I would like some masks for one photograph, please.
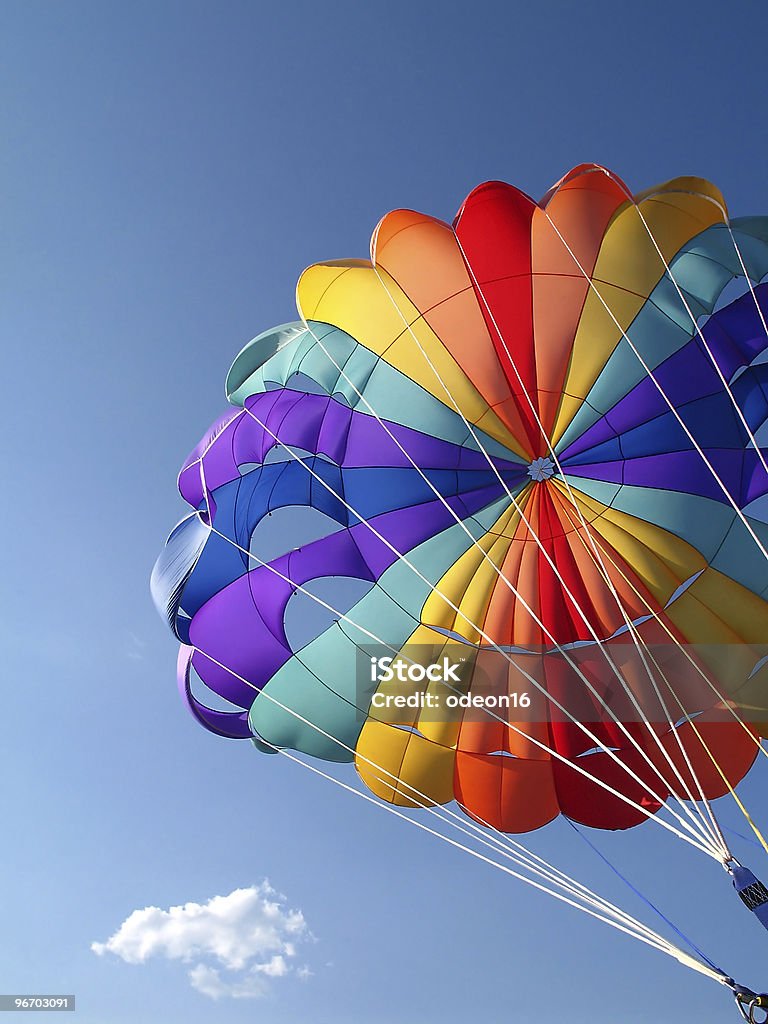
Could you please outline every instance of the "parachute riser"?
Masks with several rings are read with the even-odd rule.
[[[768,929],[768,888],[755,876],[751,870],[745,867],[735,858],[731,857],[724,865],[732,880],[733,886],[742,902],[757,918],[764,928]],[[731,987],[740,1015],[749,1024],[766,1024],[768,1020],[768,994],[755,992],[749,988],[735,983],[731,978],[726,983]]]

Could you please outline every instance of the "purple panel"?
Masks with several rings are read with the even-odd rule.
[[[449,508],[462,519],[499,499],[499,486],[479,488],[461,497],[448,498],[448,509],[438,500],[385,513],[349,529],[334,533],[278,558],[272,564],[276,572],[265,566],[259,566],[213,595],[196,613],[190,625],[190,641],[194,646],[206,651],[212,660],[197,651],[192,663],[208,687],[237,706],[249,707],[255,693],[291,656],[283,625],[286,606],[295,588],[317,578],[329,576],[349,576],[374,582],[397,560],[399,552],[405,553],[457,523]],[[243,682],[218,665],[217,660],[248,681]]]
[[[200,702],[191,692],[190,673],[193,652],[192,648],[182,645],[180,649],[177,670],[178,687],[183,700],[193,715],[205,728],[226,738],[239,739],[251,739],[252,735],[248,721],[248,711],[236,712],[229,712],[212,709]]]
[[[754,287],[755,296],[748,292],[711,316],[703,328],[703,334],[714,357],[724,376],[729,379],[737,369],[751,363],[758,354],[764,351],[768,342],[762,320],[768,320],[768,283]],[[756,308],[755,297],[760,310]]]
[[[569,476],[577,476],[609,482],[695,494],[723,502],[727,500],[720,485],[697,451],[673,452],[629,460],[577,466],[567,471]],[[710,450],[705,453],[715,472],[737,503],[741,496],[741,478],[744,455],[743,451]]]
[[[482,454],[403,426],[367,415],[323,396],[284,391],[255,396],[244,403],[253,416],[239,426],[234,455],[239,462],[260,462],[277,442],[270,436],[269,431],[277,435],[282,443],[324,455],[345,468],[367,468],[375,466],[410,468],[414,462],[421,468],[488,468],[488,458]],[[524,467],[514,461],[497,459],[494,464],[511,471],[524,471]],[[275,403],[274,395],[282,396]]]
[[[722,386],[712,362],[703,350],[697,337],[653,372],[659,387],[650,376],[639,383],[604,416],[588,429],[561,454],[561,462],[586,451],[603,441],[619,435],[668,412],[670,404],[676,409],[688,402],[721,391]]]
[[[233,478],[232,473],[238,474],[232,462],[230,445],[222,446],[218,438],[227,431],[232,431],[242,416],[242,410],[230,411],[226,414],[218,418],[186,459],[179,474],[178,482],[179,490],[186,501],[194,508],[198,508],[204,498],[200,474],[199,460],[204,457],[206,461],[206,480],[209,489]],[[213,486],[211,480],[219,480]],[[209,461],[211,466],[210,474],[208,470]]]
[[[584,464],[571,467],[563,467],[566,476],[576,478],[580,477],[613,483],[622,483],[623,461]]]
[[[485,455],[392,423],[384,424],[327,397],[282,389],[256,395],[246,400],[245,409],[220,418],[189,456],[179,476],[179,490],[192,507],[198,508],[205,499],[213,507],[212,491],[240,476],[239,465],[263,463],[272,448],[286,446],[325,456],[343,468],[410,467],[415,463],[423,472],[432,469],[464,469],[489,470],[488,460]],[[492,459],[493,465],[512,483],[524,475],[525,467],[511,460]],[[200,472],[201,459],[208,493],[203,494]]]

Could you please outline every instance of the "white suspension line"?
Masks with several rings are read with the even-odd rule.
[[[387,539],[340,494],[307,464],[303,458],[294,452],[250,409],[246,409],[249,416],[282,447],[286,449],[297,462],[363,524],[405,565],[436,594],[443,600],[505,658],[517,671],[522,671],[509,655],[480,627],[417,569],[404,553],[400,551]],[[710,842],[705,831],[694,831],[688,823],[659,797],[647,782],[643,780],[594,734],[565,709],[533,676],[523,671],[524,676],[556,707],[603,751],[608,754],[619,765],[679,822],[682,827],[705,842]],[[573,661],[568,657],[569,662],[585,683],[619,725],[618,721],[597,692]],[[721,854],[715,845],[709,853],[716,859],[721,860]],[[700,821],[689,815],[698,827]],[[688,809],[681,803],[683,810]]]
[[[681,288],[672,271],[671,266],[660,247],[641,208],[624,183],[606,168],[599,168],[600,173],[606,176],[618,186],[636,211],[651,242],[664,267],[665,274],[669,277],[682,303],[694,329],[716,372],[755,450],[764,470],[768,475],[768,466],[759,445],[729,384],[725,377]],[[716,206],[722,217],[723,225],[727,230],[765,334],[768,340],[768,325],[754,289],[752,280],[731,226],[727,210],[713,197],[697,193],[698,197]],[[736,713],[730,702],[724,698],[682,645],[631,583],[627,580],[649,610],[665,629],[727,707],[761,752],[766,753],[760,742]],[[702,795],[702,800],[707,808],[713,824],[728,850],[727,844],[717,823],[709,803]],[[684,710],[669,680],[664,676],[665,682],[680,706]],[[691,723],[710,757],[713,757],[693,723]],[[700,790],[700,782],[688,765]],[[689,757],[680,745],[687,762]],[[548,220],[555,227],[551,217],[547,214]],[[580,266],[581,273],[586,276],[584,269]]]
[[[566,891],[618,919],[629,923],[650,935],[656,934],[649,927],[633,918],[629,914],[561,871],[535,855],[520,843],[510,843],[510,837],[482,819],[478,818],[492,833],[486,833],[470,818],[463,818],[445,806],[438,807],[427,795],[317,725],[263,690],[256,699],[266,698],[278,707],[350,753],[354,758],[364,762],[376,771],[395,781],[395,785],[383,778],[377,778],[377,781],[389,786],[395,793],[401,786],[410,791],[404,795],[421,809],[485,847]],[[247,683],[246,679],[195,645],[195,650],[240,681]],[[276,751],[284,750],[262,739],[269,746]]]
[[[574,596],[549,553],[508,487],[474,429],[472,424],[468,421],[458,403],[422,345],[408,320],[403,313],[380,274],[374,260],[374,254],[372,250],[372,268],[396,311],[448,397],[489,464],[539,548],[544,555],[553,572],[598,646],[601,652],[643,721],[643,713],[632,693],[581,606]],[[680,771],[648,722],[646,724],[664,758],[682,786],[688,797],[694,804],[693,811],[686,806],[678,793],[673,790],[669,778],[665,777],[648,753],[619,720],[609,711],[613,720],[621,731],[668,789],[686,816],[705,832],[709,834],[716,848],[722,847],[716,835],[712,833],[706,819],[699,808],[695,806],[695,799]],[[559,470],[562,472],[557,457],[519,374],[496,322],[458,239],[456,240],[467,268],[489,312],[500,338],[515,369],[516,375]],[[566,659],[571,667],[576,669],[575,663],[568,657],[553,635],[524,600],[496,564],[473,538],[473,543],[477,546],[499,577],[515,595],[535,621]],[[629,622],[617,593],[607,572],[603,567],[606,581],[629,628]],[[637,649],[647,673],[653,682],[650,670],[639,648]],[[367,401],[366,405],[370,408],[377,419],[380,419]],[[586,522],[581,516],[584,528],[590,533]],[[728,854],[727,849],[720,852],[727,859]],[[579,672],[579,676],[587,684],[586,678]],[[575,500],[571,494],[572,500],[575,506]],[[411,458],[412,465],[416,466]]]
[[[415,825],[455,847],[614,927],[678,959],[680,954],[687,959],[680,961],[690,967],[689,959],[700,968],[706,967],[644,924],[585,886],[575,881],[557,868],[549,872],[538,867],[531,860],[538,861],[544,869],[552,867],[519,843],[514,844],[521,854],[511,854],[507,848],[499,850],[489,841],[489,837],[469,820],[455,824],[437,810],[433,801],[417,789],[340,740],[271,695],[265,690],[260,690],[259,698],[267,697],[271,702],[372,767],[395,780],[396,787],[403,785],[416,795],[407,798],[446,824],[457,828],[461,832],[534,874],[557,886],[571,898],[516,872],[485,855],[411,818],[387,803],[366,794],[290,753],[285,749],[265,741],[272,749],[347,790]],[[244,677],[195,645],[193,648],[220,668],[247,685],[253,685]],[[707,967],[703,972],[719,981],[721,976]],[[479,837],[468,830],[467,825],[473,826]],[[445,808],[452,818],[459,818],[456,814]]]
[[[707,684],[715,697],[729,712],[733,718],[742,728],[763,754],[768,757],[768,753],[746,723],[736,711],[730,698],[726,697],[717,687],[710,677],[692,656],[685,646],[675,635],[665,620],[664,616],[655,610],[612,557],[605,547],[601,546],[602,553],[612,564],[645,607],[648,612],[657,622],[678,648],[689,663]]]
[[[680,807],[693,824],[697,832],[706,843],[710,842],[707,826],[699,809],[695,807],[695,813],[683,803],[678,794],[673,793],[669,778],[665,777],[646,751],[619,720],[561,645],[532,609],[527,602],[490,558],[455,512],[390,430],[375,410],[327,349],[305,319],[306,328],[338,371],[356,392],[382,427],[459,525],[470,538],[472,544],[480,550],[483,557],[512,592],[524,608],[544,632],[569,665],[574,670],[590,692],[600,704],[620,730],[674,797]],[[550,563],[555,574],[567,592],[570,593],[566,584],[528,520],[492,461],[488,453],[457,405],[459,414],[472,434],[489,464],[498,478],[516,510],[528,527],[532,535],[543,551]],[[569,715],[570,720],[589,736],[601,750],[614,760],[617,760],[614,752],[589,732],[584,725]],[[648,791],[656,800],[665,804],[651,788],[649,784],[641,781],[631,769],[622,762],[618,761],[626,771]],[[503,653],[498,645],[473,623],[469,623],[490,642],[493,647]],[[611,659],[607,659],[622,686],[627,690],[625,683]],[[686,827],[681,818],[671,807],[667,807],[668,812]],[[680,778],[680,772],[665,753],[673,771]],[[466,620],[469,621],[464,613],[458,610],[450,601],[445,601]],[[595,637],[596,641],[600,642],[586,617],[582,614],[585,622]],[[716,859],[720,860],[722,856],[718,848],[719,844],[715,844],[712,849],[717,851]],[[445,600],[447,599],[428,582],[424,581]],[[318,478],[323,486],[335,493],[322,479]],[[542,691],[552,702],[557,703],[546,691]],[[269,429],[258,420],[264,429]],[[363,519],[357,513],[352,510],[357,517]],[[442,381],[435,369],[436,376]],[[577,608],[578,603],[572,598]],[[446,389],[451,400],[450,391]],[[282,444],[274,434],[277,442]]]
[[[587,282],[590,289],[595,292],[600,302],[640,362],[646,373],[651,379],[662,397],[725,495],[732,507],[763,554],[768,558],[768,554],[742,511],[732,496],[675,408],[659,382],[645,361],[627,333],[621,326],[592,279],[586,271],[550,215],[544,207],[544,213],[581,273]],[[641,211],[629,193],[624,189],[641,218],[648,234],[665,266],[665,270],[676,289],[700,338],[703,345],[735,407],[764,467],[768,473],[765,461],[752,433],[714,357],[691,310],[674,277],[669,266],[659,248]],[[716,203],[723,215],[725,224],[728,229],[761,319],[765,328],[765,321],[743,261],[725,212],[720,204]],[[570,485],[565,475],[560,471],[565,485],[572,494]],[[521,381],[521,385],[527,398],[527,393]],[[536,410],[531,408],[538,421]],[[709,812],[714,819],[714,814],[709,807]],[[550,446],[554,458],[559,462]],[[511,355],[505,346],[511,361]],[[504,340],[499,333],[503,345]],[[613,179],[609,172],[605,172]],[[718,826],[718,832],[722,833]],[[726,849],[728,844],[724,842]]]
[[[559,752],[494,713],[489,709],[485,710],[489,716],[580,774],[659,825],[720,862],[720,855],[701,842],[707,838],[694,832],[688,824],[668,809],[680,822],[682,826],[690,835],[681,832],[678,828],[583,768],[580,764],[571,761]],[[403,657],[395,648],[366,628],[278,570],[275,566],[259,558],[205,521],[201,520],[208,529],[240,551],[263,568],[290,585],[294,591],[300,592],[330,612],[338,619],[345,621],[377,643]],[[522,669],[518,669],[524,677],[547,696],[546,692],[535,679]],[[248,681],[242,680],[257,692],[261,692],[258,687]],[[460,694],[460,691],[446,683],[447,687]],[[200,652],[212,661],[211,655]],[[588,736],[590,732],[584,726],[584,730]],[[225,666],[221,666],[226,671],[231,671]],[[201,463],[201,476],[204,474]],[[506,659],[514,665],[510,658]],[[552,703],[558,703],[552,698]]]
[[[421,822],[399,811],[393,806],[383,803],[288,752],[284,748],[279,748],[280,753],[323,778],[335,784],[437,838],[507,874],[567,904],[668,955],[682,964],[707,977],[727,986],[729,979],[683,951],[661,936],[653,933],[656,942],[648,936],[579,903],[575,900],[544,885],[468,847]]]
[[[548,435],[495,317],[463,247],[454,229],[454,236],[468,273],[480,297],[513,369],[552,459],[561,477],[595,554],[604,580],[628,629],[650,681],[655,686],[651,670],[640,648],[636,633],[608,571],[595,545],[591,530],[584,517],[560,462],[551,439]],[[660,770],[640,745],[632,738],[633,745],[643,753],[658,775],[665,783],[681,808],[693,819],[694,813],[704,829],[715,842],[715,848],[720,848],[722,858],[727,860],[730,855],[726,843],[722,842],[712,833],[706,818],[699,808],[679,769],[641,709],[633,693],[584,615],[581,613],[602,652],[662,755],[694,805],[693,812],[685,806],[679,794],[673,790],[669,779],[664,777]],[[622,730],[626,735],[632,736],[622,725]],[[562,576],[552,567],[562,581]]]
[[[634,621],[630,617],[616,588],[615,598],[629,633],[642,660],[652,687],[666,719],[666,723],[676,742],[699,793],[699,798],[695,797],[690,787],[678,770],[677,774],[689,799],[696,803],[701,802],[706,809],[707,819],[701,814],[702,820],[716,847],[719,847],[724,862],[730,859],[731,855],[727,842],[720,828],[684,745],[654,676],[641,651],[641,646],[652,662],[659,675],[676,698],[681,711],[686,712],[673,689],[671,682],[662,669]],[[599,564],[594,551],[595,544],[589,546],[574,522],[568,507],[564,506],[565,514],[573,526],[585,551],[599,570],[606,569],[601,557]],[[648,719],[648,730],[657,735]],[[674,637],[677,646],[683,649],[683,645]],[[645,599],[641,598],[644,604],[649,607]],[[626,580],[626,574],[621,572],[622,577]],[[615,561],[610,559],[611,563],[615,566]],[[633,585],[632,590],[639,593]]]
[[[299,462],[314,478],[343,504],[348,510],[365,524],[378,538],[381,542],[386,544],[393,552],[400,559],[425,582],[430,589],[437,594],[450,605],[455,612],[460,615],[505,657],[506,660],[515,667],[518,668],[511,658],[481,629],[474,623],[452,602],[436,588],[420,573],[415,568],[403,554],[399,552],[380,534],[372,527],[372,525],[353,508],[321,477],[317,474],[298,456],[287,446],[247,407],[243,407],[243,409],[230,419],[217,433],[209,442],[206,448],[197,461],[199,465],[202,486],[208,512],[208,518],[211,519],[210,505],[208,501],[208,489],[205,481],[203,459],[205,455],[221,432],[228,427],[238,418],[244,413],[248,415],[252,418],[279,444],[286,449],[293,459]],[[527,673],[523,672],[523,674],[547,699],[561,710],[569,719],[574,724],[584,732],[592,741],[600,749],[619,765],[660,804],[663,806],[666,805],[650,786],[646,783],[627,765],[617,757],[614,752],[599,740],[584,724],[580,722],[567,712],[538,682],[538,681]],[[553,636],[545,630],[551,638],[553,643],[561,650],[567,661],[568,661],[596,698],[626,735],[653,768],[665,784],[669,788],[669,782],[660,772],[650,759],[645,751],[642,750],[633,738],[613,714],[604,702],[601,697],[562,648],[560,648]],[[602,783],[598,778],[585,771],[579,766],[565,758],[556,751],[542,744],[542,749],[546,750],[552,755],[558,758],[568,765],[609,791],[642,812],[647,817],[665,826],[669,825],[656,814],[652,814],[640,805]],[[693,843],[716,859],[721,860],[722,856],[716,845],[710,849],[708,846],[710,839],[705,831],[693,831],[688,823],[683,820],[672,808],[667,805],[666,809],[680,824],[685,830],[699,838],[699,842]],[[438,492],[416,464],[405,451],[394,436],[387,430],[403,452],[417,471],[437,495],[468,534],[475,544],[476,543],[463,522],[459,520],[442,495]],[[339,371],[357,391],[357,389],[354,384],[346,375],[343,370],[330,355],[317,337],[307,324],[307,328],[320,346]],[[512,587],[513,591],[534,618],[539,621],[535,615],[522,597]],[[371,409],[374,415],[384,427],[383,423],[362,394],[361,397]],[[694,825],[699,826],[699,821],[688,812],[688,817],[693,821]],[[233,543],[230,538],[218,531],[214,531],[231,543]],[[492,715],[510,728],[510,724],[506,722],[498,716]],[[669,828],[677,834],[683,836],[676,828],[670,825]],[[677,797],[678,802],[684,811],[688,810]],[[336,610],[326,605],[334,614],[337,614]],[[706,845],[704,846],[699,845],[702,840]],[[483,447],[483,449],[487,459],[488,455]],[[379,642],[383,642],[378,638],[374,638]],[[250,552],[244,552],[251,557]],[[288,581],[293,586],[295,586],[292,581]],[[557,572],[556,568],[553,566],[554,571]],[[508,493],[508,488],[504,485]],[[314,599],[315,595],[310,595]],[[353,622],[352,626],[357,626]],[[467,424],[470,430],[472,428]],[[529,740],[532,738],[526,736]],[[535,535],[535,531],[531,531]],[[269,565],[268,568],[273,569]],[[617,677],[621,680],[621,676]]]

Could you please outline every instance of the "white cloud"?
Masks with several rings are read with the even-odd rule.
[[[264,995],[268,988],[268,980],[293,974],[303,979],[308,976],[308,967],[294,967],[297,944],[312,937],[301,911],[288,908],[283,897],[265,881],[259,885],[235,890],[226,896],[216,896],[203,904],[191,902],[165,910],[154,906],[134,911],[106,942],[93,942],[90,948],[100,957],[110,952],[130,964],[140,964],[155,956],[194,964],[187,975],[196,990],[215,999],[221,997],[252,998]]]

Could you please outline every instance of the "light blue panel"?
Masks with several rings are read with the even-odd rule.
[[[676,492],[584,480],[569,473],[569,481],[573,487],[623,512],[654,524],[681,538],[698,550],[713,567],[759,595],[768,593],[768,570],[765,559],[741,520],[731,507],[704,497]],[[768,550],[768,524],[751,517],[748,521],[764,547]],[[764,514],[768,513],[768,505],[759,506],[760,499],[753,504]]]
[[[755,280],[761,280],[768,272],[768,217],[745,217],[732,219],[731,224],[733,239],[725,225],[714,225],[692,240],[670,263],[677,279],[678,261],[684,260],[687,253],[695,254],[730,271],[732,276],[741,275],[743,271],[734,244],[734,237],[748,273]],[[697,282],[701,288],[700,269],[693,272],[681,269],[679,279],[681,284],[704,299],[706,294],[705,290],[697,290]]]
[[[265,390],[263,383],[263,366],[273,360],[278,367],[285,367],[290,364],[297,346],[305,345],[305,328],[301,322],[293,322],[273,328],[259,335],[248,343],[237,356],[228,373],[225,389],[229,400],[235,405],[242,405],[244,398],[256,391]]]
[[[750,276],[753,280],[760,280],[768,274],[768,217],[745,217],[731,220],[731,227],[737,244]],[[728,236],[728,244],[733,244]],[[723,229],[724,234],[729,234]]]
[[[664,276],[653,291],[649,300],[654,305],[689,337],[696,333],[696,320],[697,312],[694,308],[689,312],[681,295],[685,296],[685,290],[682,285],[682,281],[678,280],[678,273],[673,267],[673,272],[678,283],[678,289],[668,275]],[[630,337],[646,360],[650,363],[652,349],[648,349],[648,355],[643,347],[635,339],[634,335],[628,331]],[[707,308],[702,306],[698,299],[695,304],[700,312],[707,312]],[[660,349],[662,359],[669,355],[669,350]]]
[[[344,369],[352,356],[359,348],[351,338],[342,332],[324,325],[312,323],[312,328],[318,340],[308,334],[309,342],[308,351],[302,355],[299,366],[301,373],[321,383],[326,394],[334,394],[344,382],[339,366]],[[368,353],[367,367],[361,369],[361,378],[363,385],[372,367],[374,357]]]
[[[341,399],[352,408],[366,414],[370,413],[369,404],[376,409],[368,396],[371,378],[380,362],[377,356],[364,347],[356,344],[344,361],[339,361],[340,369],[333,387],[329,392],[337,400]],[[324,355],[318,345],[318,358]],[[390,385],[399,390],[399,384],[394,385]],[[365,400],[360,396],[365,396]]]
[[[563,476],[571,487],[582,492],[610,507],[621,488],[619,484],[578,477],[574,474],[568,473]]]
[[[719,295],[733,277],[740,273],[740,269],[735,251],[731,244],[729,254],[715,260],[711,255],[694,252],[685,252],[677,256],[670,264],[672,272],[678,283],[687,282],[684,290],[686,294],[695,296],[700,306],[704,308],[712,295]]]
[[[354,395],[354,389],[349,403],[360,412],[370,414],[371,407],[380,418],[407,426],[424,433],[476,451],[485,450],[490,456],[523,464],[519,456],[498,442],[476,426],[469,430],[461,417],[450,405],[447,397],[444,403],[382,359],[378,359],[363,387],[358,386],[364,395],[365,401]],[[368,351],[361,347],[360,351]]]
[[[511,501],[506,496],[475,515],[464,520],[462,525],[456,524],[414,549],[408,556],[410,563],[429,581],[438,581],[448,568],[477,541],[484,536],[497,520],[510,507]],[[395,563],[380,580],[380,587],[384,589],[404,608],[418,618],[427,592],[422,597],[414,592],[413,581],[418,579],[404,563]]]
[[[342,680],[349,680],[351,702],[329,688],[295,657],[267,684],[252,706],[249,715],[249,725],[253,732],[275,746],[293,749],[326,760],[342,762],[351,761],[353,756],[349,749],[354,747],[365,717],[354,707],[355,697],[354,688],[357,675],[356,649],[351,645],[338,644],[334,665],[336,685]]]

